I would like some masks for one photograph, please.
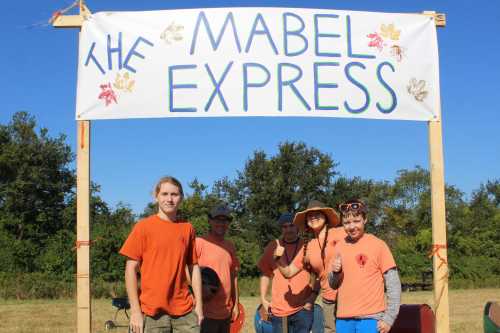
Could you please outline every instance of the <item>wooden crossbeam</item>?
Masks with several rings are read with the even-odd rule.
[[[434,11],[425,11],[421,14],[428,16],[433,17],[435,22],[435,25],[438,27],[445,27],[446,25],[446,15],[443,13],[437,13]]]
[[[86,5],[82,4],[80,7],[80,15],[60,15],[56,17],[52,23],[53,27],[58,28],[80,28],[82,25],[85,19],[91,15],[90,11]]]
[[[82,26],[84,19],[81,15],[60,15],[53,21],[52,25],[56,28],[79,28]]]

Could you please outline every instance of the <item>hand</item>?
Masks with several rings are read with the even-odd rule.
[[[136,312],[132,312],[130,318],[129,326],[132,333],[143,333],[144,321],[144,317],[142,313],[143,312],[138,311]]]
[[[276,259],[278,259],[283,256],[285,249],[284,247],[280,245],[279,240],[276,239],[276,247],[273,256]]]
[[[314,304],[310,302],[306,302],[304,305],[304,309],[308,311],[312,311],[313,309]]]
[[[235,321],[239,316],[239,308],[238,304],[235,304],[233,307],[232,313],[232,317],[231,322]]]
[[[331,268],[334,273],[337,273],[341,271],[342,269],[342,260],[340,254],[337,253],[337,254],[334,260],[333,261],[332,266]]]
[[[269,302],[265,299],[263,299],[261,303],[262,303],[262,305],[264,308],[267,314],[268,312],[269,314],[270,303],[271,302]]]
[[[196,304],[194,309],[196,314],[198,318],[198,325],[201,326],[201,324],[204,318],[202,306],[200,304]]]
[[[381,333],[388,333],[390,331],[391,327],[392,326],[386,323],[382,320],[379,320],[377,323],[377,330]]]

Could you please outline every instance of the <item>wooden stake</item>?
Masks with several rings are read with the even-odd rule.
[[[77,121],[77,134],[78,138],[77,151],[77,231],[77,244],[76,242],[77,260],[77,333],[91,333],[91,303],[90,280],[90,182],[90,121]]]
[[[448,274],[447,251],[446,226],[445,205],[445,192],[444,171],[442,139],[442,127],[440,121],[430,121],[429,126],[430,160],[431,188],[432,201],[431,205],[432,213],[432,231],[433,247],[432,251],[433,259],[434,308],[436,319],[436,333],[449,333],[449,314],[448,291]]]
[[[91,279],[90,268],[90,247],[91,243],[90,238],[90,121],[77,121],[77,221],[76,232],[77,272],[76,276],[77,288],[77,333],[91,333],[91,296],[90,283]],[[52,23],[53,26],[59,28],[81,28],[85,18],[91,13],[81,0],[79,3],[79,15],[59,15]]]
[[[433,246],[431,252],[433,259],[433,278],[434,300],[434,308],[436,319],[436,333],[450,333],[449,312],[448,284],[447,238],[446,235],[447,230],[446,223],[444,169],[441,113],[440,89],[438,72],[436,89],[437,97],[437,101],[435,105],[435,110],[438,117],[434,121],[429,121],[429,139],[430,161],[431,191],[432,231]],[[444,27],[446,23],[445,15],[431,11],[425,11],[424,15],[433,16],[436,27]]]

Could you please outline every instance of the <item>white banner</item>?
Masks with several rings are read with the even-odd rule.
[[[104,12],[93,14],[83,24],[80,37],[76,120],[131,118],[174,117],[270,116],[337,117],[386,119],[429,120],[439,119],[439,68],[436,30],[433,18],[416,14],[400,14],[342,11],[317,9],[266,8],[215,8],[138,12]]]

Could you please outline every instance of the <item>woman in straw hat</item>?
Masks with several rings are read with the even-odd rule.
[[[325,320],[325,332],[330,333],[335,331],[335,312],[337,292],[330,287],[328,281],[327,272],[335,244],[346,237],[346,233],[342,227],[338,227],[340,224],[340,219],[338,213],[332,208],[319,201],[314,200],[308,203],[307,209],[296,214],[293,223],[310,239],[303,245],[302,259],[297,266],[297,261],[285,267],[278,266],[284,277],[291,278],[304,269],[312,274],[317,281],[314,291],[318,294],[321,288],[321,291]],[[280,257],[283,249],[277,248],[275,252],[275,257]]]

